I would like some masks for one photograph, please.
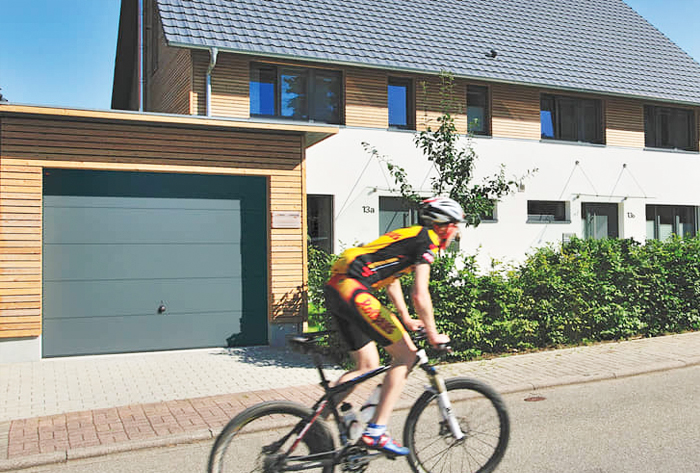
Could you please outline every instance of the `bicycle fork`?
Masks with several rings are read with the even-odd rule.
[[[465,436],[453,411],[444,380],[438,374],[434,366],[429,365],[429,361],[424,349],[417,351],[417,363],[425,372],[428,375],[431,385],[430,389],[437,394],[437,401],[442,418],[446,422],[453,437],[458,441],[462,440]]]

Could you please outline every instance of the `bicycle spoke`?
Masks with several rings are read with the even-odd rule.
[[[455,399],[452,403],[452,411],[464,435],[462,439],[456,440],[447,428],[446,421],[435,422],[435,419],[443,419],[435,394],[425,398],[412,409],[405,427],[410,434],[406,438],[406,443],[412,451],[409,457],[409,462],[415,472],[424,471],[431,473],[449,472],[470,473],[491,473],[504,453],[507,444],[509,428],[504,406],[495,392],[482,383],[464,378],[455,378],[454,382],[447,379],[446,384],[450,397]]]

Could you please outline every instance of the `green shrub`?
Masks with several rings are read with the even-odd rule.
[[[487,274],[479,270],[474,256],[447,253],[432,265],[430,287],[438,329],[452,338],[453,354],[442,354],[444,360],[467,360],[475,357],[557,346],[574,345],[596,341],[624,339],[637,336],[652,336],[700,329],[700,238],[673,238],[663,242],[654,240],[641,244],[632,240],[610,239],[596,240],[575,238],[563,245],[538,248],[516,267],[494,266]],[[322,328],[331,328],[323,306],[322,287],[328,277],[333,255],[309,255],[309,299],[313,307],[310,317]],[[407,304],[413,314],[410,291],[413,280],[409,274],[401,279]],[[337,338],[328,344],[333,349],[342,352],[345,348]],[[383,304],[392,307],[385,292],[381,291],[377,296]]]

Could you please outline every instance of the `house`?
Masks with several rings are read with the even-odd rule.
[[[503,199],[478,227],[465,230],[460,245],[466,252],[478,252],[480,261],[520,261],[532,248],[572,237],[664,238],[672,233],[684,235],[697,233],[700,195],[694,183],[700,169],[700,65],[621,0],[467,1],[427,0],[408,1],[394,0],[143,0],[142,23],[137,22],[136,0],[124,0],[112,107],[184,114],[332,124],[341,126],[339,133],[307,151],[306,190],[308,197],[308,230],[315,244],[335,253],[356,242],[369,241],[385,230],[412,222],[414,217],[397,194],[384,163],[366,151],[363,142],[406,170],[412,184],[428,195],[432,169],[413,142],[414,133],[434,124],[440,113],[439,72],[448,71],[454,75],[455,120],[459,133],[473,132],[472,145],[478,156],[475,183],[505,167],[506,177],[518,178],[537,168],[537,172],[521,182],[520,191]]]
[[[474,228],[465,229],[460,245],[488,265],[491,259],[517,262],[535,247],[575,236],[646,239],[698,233],[700,198],[695,182],[700,170],[700,65],[620,0],[467,1],[425,0],[122,0],[111,112],[0,105],[0,207],[2,267],[0,279],[0,359],[238,344],[278,343],[304,320],[306,232],[316,244],[333,252],[414,220],[414,215],[394,190],[384,162],[366,151],[363,142],[405,169],[414,186],[428,195],[432,169],[413,142],[415,133],[433,125],[441,113],[440,72],[454,74],[455,125],[479,155],[476,181],[502,169],[512,178],[538,169]],[[211,324],[193,316],[199,309],[211,314]],[[222,211],[226,218],[205,218]]]

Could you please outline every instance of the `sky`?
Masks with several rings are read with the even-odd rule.
[[[120,4],[120,0],[0,0],[0,93],[12,103],[91,109],[110,109],[111,99]],[[700,0],[624,0],[634,9],[700,63],[700,30],[697,19],[700,12]]]

